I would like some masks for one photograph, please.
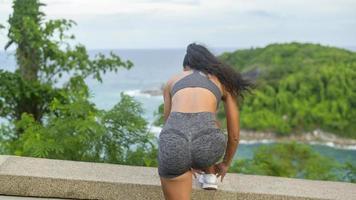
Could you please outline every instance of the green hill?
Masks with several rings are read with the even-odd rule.
[[[287,44],[275,44],[269,45],[264,48],[255,48],[244,50],[240,50],[230,53],[225,53],[220,56],[223,60],[237,69],[242,72],[256,77],[257,89],[255,89],[253,95],[247,95],[241,109],[241,128],[262,131],[271,131],[282,134],[300,133],[319,129],[337,134],[342,136],[356,138],[356,53],[348,50],[314,44],[289,43]]]

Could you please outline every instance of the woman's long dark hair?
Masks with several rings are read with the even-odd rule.
[[[226,64],[221,61],[215,56],[205,47],[195,43],[193,43],[188,45],[185,57],[184,56],[183,67],[188,66],[193,69],[199,70],[205,73],[215,75],[223,85],[227,91],[235,97],[239,97],[242,99],[244,98],[244,94],[247,90],[249,92],[254,86],[250,80],[244,79],[240,73],[235,70],[230,66]]]

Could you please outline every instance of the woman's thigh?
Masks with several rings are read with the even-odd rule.
[[[163,192],[166,200],[189,200],[191,199],[192,185],[192,173],[191,171],[187,171],[187,172],[181,175],[174,178],[165,178],[161,177],[161,183]]]

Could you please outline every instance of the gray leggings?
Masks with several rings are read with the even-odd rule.
[[[221,159],[225,151],[227,140],[226,136],[220,128],[215,124],[215,114],[211,112],[196,112],[192,113],[184,112],[180,112],[173,111],[170,114],[166,122],[159,135],[158,148],[158,172],[161,177],[168,178],[173,178],[182,174],[188,171],[192,168],[197,169],[203,169],[211,166]]]

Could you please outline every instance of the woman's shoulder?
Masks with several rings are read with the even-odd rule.
[[[222,94],[222,100],[224,100],[227,94],[227,92],[226,88],[222,82],[220,81],[218,77],[213,74],[208,74],[208,78],[218,86]]]
[[[180,72],[179,72],[175,74],[171,75],[171,76],[167,81],[167,85],[168,85],[172,86],[175,82],[179,80],[190,73],[189,71],[182,71]]]

